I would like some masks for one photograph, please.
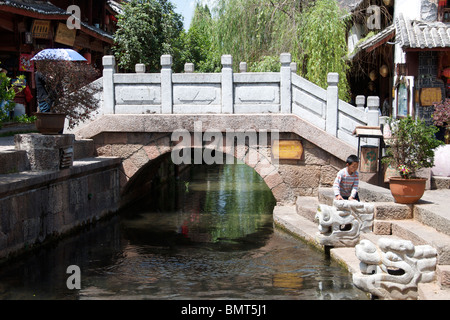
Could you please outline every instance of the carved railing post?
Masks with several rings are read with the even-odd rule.
[[[366,100],[364,95],[360,95],[358,96],[357,96],[355,100],[356,104],[356,108],[361,111],[364,111],[365,109],[365,100]]]
[[[193,63],[185,63],[184,69],[185,73],[194,73],[195,67]]]
[[[138,73],[144,73],[146,72],[146,68],[145,64],[136,64],[135,67],[135,72]]]
[[[338,114],[339,100],[338,89],[339,77],[339,73],[329,73],[328,76],[327,100],[326,123],[326,132],[336,137],[337,135]]]
[[[232,59],[232,55],[223,55],[221,59],[222,66],[222,113],[226,114],[230,114],[234,113],[233,106],[234,101],[233,100],[233,80]]]
[[[281,109],[281,113],[291,113],[292,105],[292,93],[291,95],[292,86],[291,57],[291,53],[282,53],[280,56],[281,67],[280,72],[281,79],[280,86]]]
[[[161,64],[162,68],[161,73],[161,100],[162,98],[161,105],[163,114],[171,114],[173,110],[173,97],[172,93],[173,89],[172,84],[172,55],[161,55]]]
[[[240,62],[239,68],[240,72],[240,73],[244,73],[247,72],[247,63],[245,62]]]
[[[115,114],[115,93],[114,82],[115,64],[115,60],[114,56],[110,55],[108,56],[104,56],[102,60],[103,62],[103,88],[104,92],[103,113],[106,114]]]
[[[380,118],[379,120],[380,115],[379,108],[380,104],[380,100],[378,96],[369,96],[367,100],[368,116],[368,126],[378,127],[380,123]],[[379,144],[379,139],[368,139],[368,144],[376,146],[380,145]]]

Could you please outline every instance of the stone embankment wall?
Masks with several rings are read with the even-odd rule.
[[[0,259],[6,258],[23,250],[64,234],[75,228],[95,221],[110,213],[117,211],[120,198],[119,177],[120,159],[110,158],[82,158],[74,161],[71,167],[63,170],[41,171],[27,171],[2,175],[0,181]]]

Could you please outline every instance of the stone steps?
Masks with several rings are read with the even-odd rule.
[[[419,290],[419,299],[450,299],[450,223],[445,216],[440,216],[439,212],[446,210],[441,205],[446,201],[431,201],[440,196],[439,191],[433,193],[433,199],[425,196],[418,205],[407,205],[395,203],[389,190],[362,183],[360,195],[363,200],[369,202],[374,202],[375,209],[374,218],[374,233],[362,234],[361,238],[377,243],[379,238],[385,237],[408,240],[415,245],[430,245],[438,251],[438,264],[436,272],[436,281],[432,283],[421,284]],[[320,188],[318,197],[298,197],[296,204],[297,214],[303,219],[303,223],[308,222],[310,231],[309,242],[314,242],[314,238],[317,231],[317,223],[313,220],[319,204],[332,205],[334,197],[332,188]],[[359,260],[355,257],[355,248],[334,248],[329,251],[332,257],[346,266],[351,273],[359,272]],[[449,193],[444,193],[441,200],[445,200]]]
[[[28,161],[27,155],[25,151],[16,150],[12,148],[10,149],[2,148],[0,151],[0,164],[1,162],[0,170],[0,174],[6,174],[17,173],[29,170],[30,169],[30,165]]]
[[[436,176],[432,176],[431,179],[431,189],[435,190],[446,189],[450,189],[450,177],[444,177]]]
[[[27,154],[25,150],[16,150],[14,145],[4,145],[0,147],[0,174],[5,174],[18,173],[30,170],[31,169]],[[95,156],[95,149],[93,140],[89,139],[83,140],[75,140],[74,145],[74,160],[77,160],[85,158],[90,158]],[[14,143],[13,137],[8,137],[10,143]]]

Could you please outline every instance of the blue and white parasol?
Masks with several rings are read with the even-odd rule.
[[[31,60],[54,60],[75,61],[87,61],[84,57],[74,50],[72,49],[58,48],[54,48],[56,49],[45,49],[36,54]]]

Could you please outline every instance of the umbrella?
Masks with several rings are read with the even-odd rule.
[[[84,57],[74,50],[70,49],[61,48],[59,49],[45,49],[36,54],[31,60],[55,60],[76,61],[87,61]]]

